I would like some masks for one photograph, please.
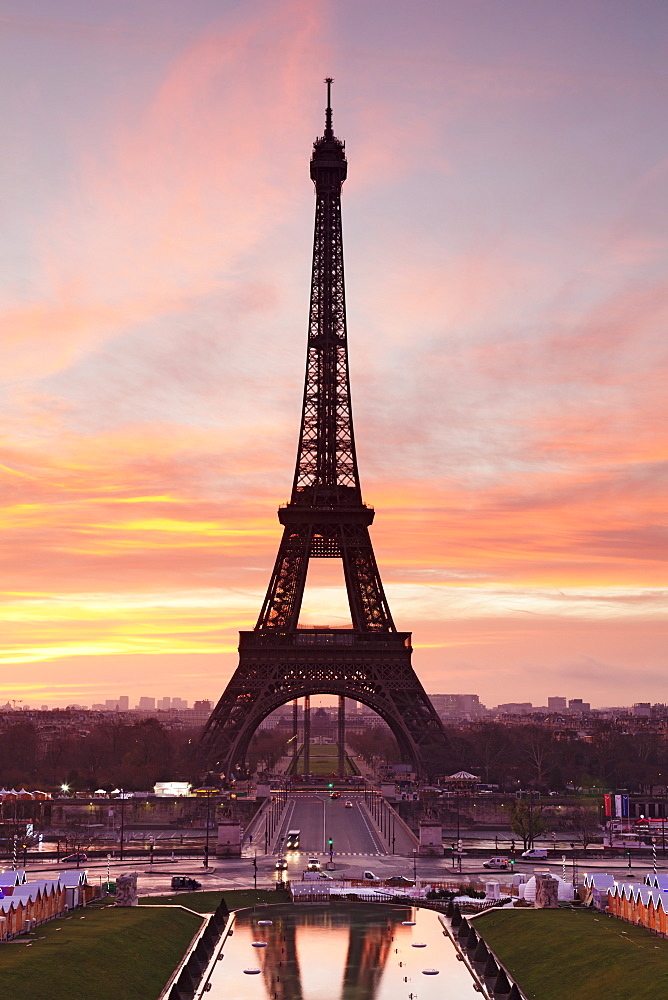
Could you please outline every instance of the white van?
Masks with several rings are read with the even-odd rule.
[[[521,857],[529,859],[541,859],[543,860],[548,858],[548,850],[543,848],[544,849],[536,848],[532,848],[522,853]]]
[[[511,866],[510,860],[508,858],[504,857],[495,856],[483,863],[483,867],[487,869],[495,869],[508,870]]]

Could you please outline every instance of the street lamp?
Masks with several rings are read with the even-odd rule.
[[[417,853],[416,849],[413,849],[413,857],[414,877],[414,881],[416,884],[417,880]]]
[[[121,803],[121,815],[120,838],[120,853],[119,851],[120,860],[123,861],[124,843],[124,808],[125,796],[124,789],[120,789]]]
[[[460,820],[459,797],[459,790],[455,790],[456,806],[457,828],[457,842],[460,838]]]
[[[206,794],[207,799],[206,822],[205,842],[204,863],[204,869],[208,871],[209,863],[209,848],[210,826],[210,809],[211,789],[207,787]]]

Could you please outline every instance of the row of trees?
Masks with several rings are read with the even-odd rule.
[[[151,790],[156,781],[175,780],[200,781],[203,775],[202,762],[198,752],[200,729],[168,729],[156,719],[150,718],[133,723],[111,720],[97,723],[89,729],[50,731],[40,730],[30,721],[11,723],[0,731],[0,784],[6,787],[52,790],[66,784],[74,791],[110,790],[117,787],[130,791]],[[252,741],[248,756],[250,771],[270,769],[285,752],[287,734],[258,730]]]
[[[507,726],[494,723],[489,723],[473,729],[448,731],[455,761],[462,764],[471,758],[483,781],[508,785],[513,783],[544,790],[562,790],[568,786],[587,788],[625,788],[638,793],[651,793],[655,785],[665,786],[668,773],[668,744],[655,732],[628,733],[621,731],[612,723],[599,723],[593,731],[581,737],[572,732],[555,734],[540,725]]]
[[[105,721],[95,725],[90,730],[43,732],[30,722],[20,722],[9,725],[0,733],[0,783],[9,787],[50,790],[65,784],[78,791],[120,787],[129,790],[150,789],[156,781],[182,777],[187,779],[197,773],[195,753],[199,731],[168,730],[154,718],[130,724],[114,721]]]
[[[437,772],[448,773],[464,769],[480,775],[481,780],[511,791],[517,788],[560,791],[567,787],[620,789],[651,794],[655,786],[665,786],[668,775],[668,744],[655,733],[626,734],[604,724],[586,738],[554,734],[539,725],[506,726],[492,722],[473,726],[448,729],[449,746],[439,756]],[[83,791],[108,785],[133,790],[150,789],[157,780],[180,779],[195,781],[201,776],[198,752],[199,730],[167,729],[154,718],[133,723],[111,720],[95,724],[90,730],[44,732],[28,721],[10,722],[0,733],[0,782],[6,786],[53,787],[65,783]],[[397,746],[387,726],[381,725],[365,732],[348,734],[349,747],[370,761],[380,759],[390,764],[399,760]],[[247,758],[251,769],[271,770],[285,752],[290,733],[277,730],[256,732]]]
[[[612,724],[601,723],[587,738],[571,734],[555,734],[540,725],[506,725],[490,722],[474,726],[445,728],[451,746],[443,753],[439,770],[448,773],[464,769],[479,775],[482,782],[496,784],[507,791],[519,788],[562,791],[567,787],[612,789],[623,788],[633,792],[651,794],[655,786],[665,786],[668,780],[668,743],[652,731],[632,734],[621,732]],[[396,744],[387,727],[380,726],[362,733],[350,733],[348,743],[369,761],[377,757],[390,763],[398,758]]]

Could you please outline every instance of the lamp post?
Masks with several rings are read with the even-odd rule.
[[[531,790],[529,790],[529,842],[528,847],[532,849],[534,844],[533,831],[533,794]]]
[[[124,853],[124,810],[125,796],[124,789],[120,789],[121,799],[121,815],[120,838],[120,860],[123,861]]]
[[[455,790],[456,806],[457,830],[457,842],[460,838],[460,820],[459,797],[459,790]]]
[[[413,857],[414,877],[414,881],[416,884],[417,880],[417,853],[416,849],[413,849]]]
[[[204,863],[204,869],[208,871],[209,865],[209,848],[210,826],[210,811],[211,789],[207,788],[206,794],[207,798],[206,823],[205,840]]]

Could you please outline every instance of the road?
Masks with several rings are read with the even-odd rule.
[[[112,861],[110,867],[111,879],[121,872],[138,872],[139,895],[175,895],[171,890],[171,876],[187,874],[199,879],[203,889],[218,890],[253,887],[255,874],[258,888],[274,887],[276,881],[275,856],[246,851],[244,857],[233,859],[212,858],[210,871],[203,870],[201,857],[197,859],[156,862],[151,871],[144,860]],[[484,858],[463,858],[463,873],[453,871],[451,859],[380,855],[375,851],[368,854],[338,854],[335,843],[332,876],[360,878],[365,870],[372,870],[380,879],[399,874],[412,878],[415,872],[421,881],[480,880],[494,879],[503,883],[511,872],[485,870],[482,866]],[[631,873],[621,859],[577,859],[578,881],[581,885],[585,871],[609,872],[621,881],[642,881],[645,874],[652,871],[652,863],[641,865],[634,859]],[[548,870],[557,875],[562,875],[561,860],[550,860],[546,863],[516,862],[515,872],[530,875],[536,870]],[[310,849],[288,853],[288,878],[300,880]],[[52,876],[63,869],[62,865],[47,862],[28,866],[28,880]],[[106,880],[106,862],[90,862],[81,866],[87,871],[89,881],[95,885]],[[354,810],[347,810],[338,815],[343,825],[351,815],[351,824],[356,822]],[[566,868],[567,880],[572,878],[572,863],[569,858]],[[329,858],[323,851],[312,851],[325,861]],[[659,872],[667,872],[667,866],[658,865]],[[257,872],[253,861],[257,860]]]
[[[283,854],[283,846],[288,830],[300,829],[300,851],[302,855],[327,855],[329,850],[328,841],[332,837],[334,851],[337,856],[378,855],[384,854],[383,848],[366,814],[360,806],[361,797],[351,794],[346,798],[346,793],[339,799],[331,800],[328,794],[324,793],[305,793],[293,796],[287,807],[277,840],[275,853]],[[345,802],[352,802],[352,808],[346,808]]]

